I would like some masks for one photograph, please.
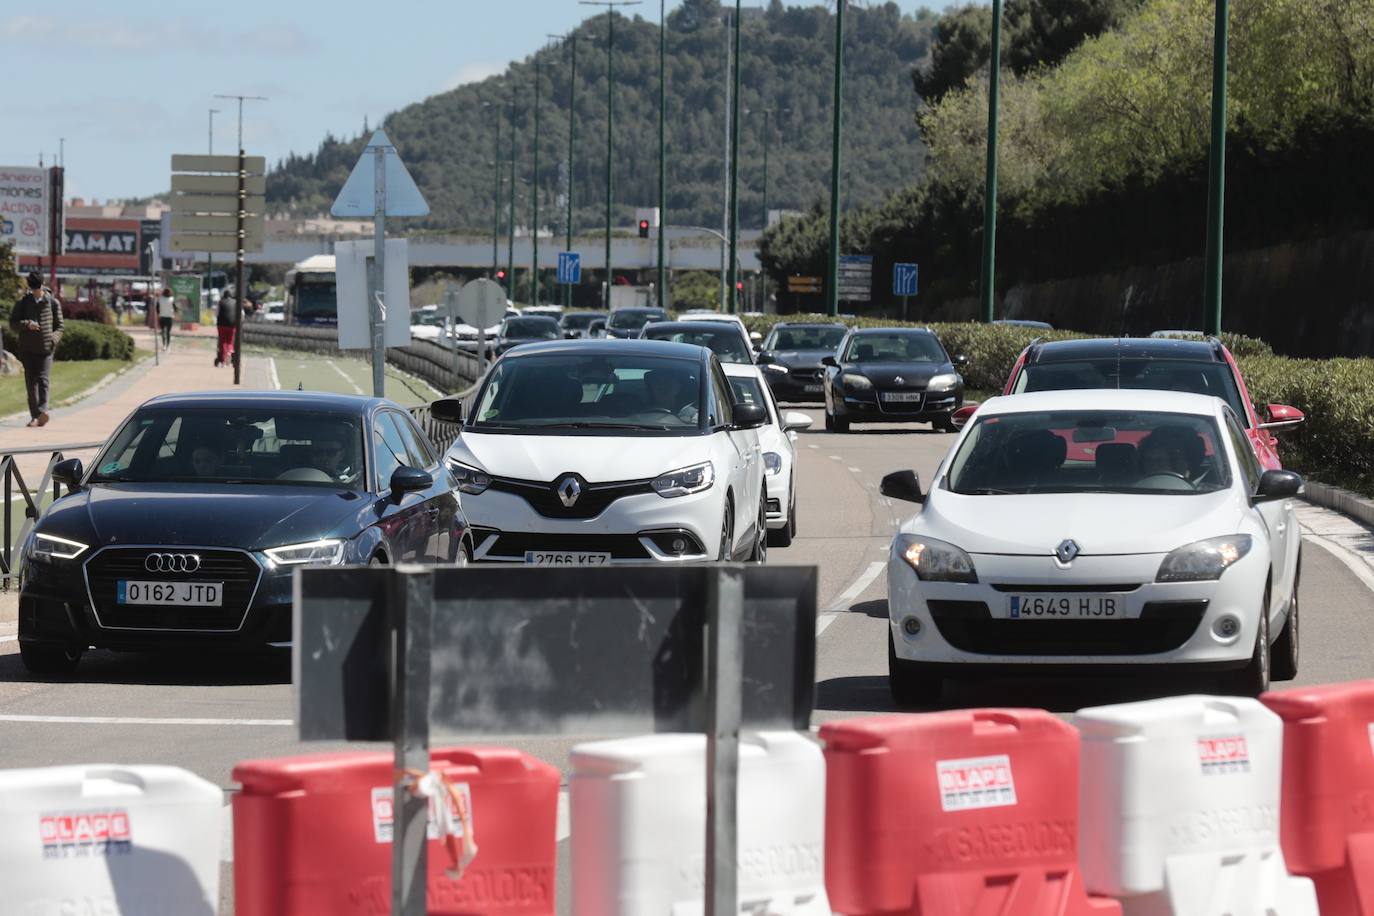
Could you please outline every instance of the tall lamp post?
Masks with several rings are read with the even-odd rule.
[[[1205,330],[1210,335],[1220,335],[1222,327],[1223,220],[1224,215],[1228,32],[1229,0],[1216,0],[1215,15],[1211,138],[1210,142],[1208,212],[1205,271]]]
[[[535,58],[533,169],[531,187],[532,209],[531,234],[532,242],[531,287],[531,304],[538,307],[540,289],[538,259],[539,229],[539,207],[540,187],[539,183],[540,123],[541,60],[537,52]]]
[[[827,272],[827,297],[829,314],[837,315],[839,311],[838,280],[841,153],[842,100],[843,44],[843,22],[846,0],[837,0],[834,57],[833,99],[832,155],[829,226],[829,246]]]
[[[657,250],[657,306],[661,309],[667,309],[667,267],[665,249],[667,217],[666,212],[666,0],[660,0],[659,93],[659,164],[658,187],[659,208]]]
[[[740,135],[741,90],[740,63],[741,0],[736,0],[733,21],[733,49],[732,76],[733,94],[731,116],[732,130],[730,152],[730,185],[729,256],[727,294],[730,314],[738,311],[738,287],[739,275],[737,269],[739,222],[739,207],[738,166]]]
[[[493,201],[492,267],[493,278],[499,269],[499,245],[501,185],[502,183],[500,163],[501,106],[499,102],[483,101],[482,106],[493,111],[495,124],[495,138],[492,164],[494,178]]]
[[[516,289],[514,267],[515,210],[516,184],[516,161],[517,157],[516,134],[514,123],[514,105],[512,92],[512,100],[510,108],[510,177],[508,223],[507,282],[507,297],[514,302]]]
[[[998,131],[1000,84],[1000,53],[1003,0],[993,0],[992,9],[991,54],[989,78],[989,95],[983,248],[980,287],[983,322],[991,323],[994,319],[998,160]]]
[[[571,58],[571,66],[569,84],[569,108],[566,200],[565,250],[571,252],[573,243],[573,174],[575,143],[575,119],[577,60],[577,34],[575,30],[565,35],[549,35],[547,37],[566,40],[570,46]],[[564,284],[564,308],[572,308],[572,285]]]
[[[239,384],[241,377],[242,328],[243,305],[245,292],[245,252],[243,247],[242,230],[245,215],[245,203],[241,196],[238,202],[240,237],[236,257],[237,272],[235,298],[238,310],[235,328],[234,349],[232,357],[235,384]],[[238,152],[241,165],[245,154],[242,135],[242,120],[243,104],[245,100],[268,101],[266,97],[226,94],[217,94],[215,98],[238,99]],[[243,174],[240,171],[240,193],[242,196]],[[374,367],[374,378],[377,371]]]

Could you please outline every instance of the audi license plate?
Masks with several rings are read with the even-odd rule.
[[[223,592],[223,582],[160,582],[129,580],[118,580],[117,585],[117,604],[151,605],[222,606]]]
[[[881,392],[881,397],[884,402],[918,402],[923,398],[923,393],[919,392]]]
[[[822,386],[819,384],[808,384],[804,386],[804,393],[822,393]]]
[[[1010,596],[1009,617],[1016,619],[1122,619],[1124,615],[1124,600],[1116,596],[1077,594],[1046,594]]]
[[[531,551],[527,551],[525,555],[525,563],[529,565],[544,566],[594,566],[609,565],[611,558],[611,553],[605,552]]]

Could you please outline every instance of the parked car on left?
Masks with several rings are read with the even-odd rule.
[[[78,458],[56,464],[53,476],[72,490],[45,511],[23,546],[18,636],[23,663],[34,674],[56,674],[73,670],[88,647],[128,650],[235,648],[257,650],[291,641],[293,569],[310,565],[465,562],[471,553],[470,534],[450,476],[433,445],[408,412],[388,400],[307,392],[211,392],[165,396],[147,401],[126,419],[86,469]]]

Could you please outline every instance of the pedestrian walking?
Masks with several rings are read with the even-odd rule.
[[[122,321],[125,309],[125,300],[122,294],[116,294],[114,299],[113,308],[116,326],[122,325]]]
[[[32,271],[25,280],[29,292],[15,305],[9,322],[18,339],[17,353],[24,372],[28,403],[31,419],[27,426],[44,426],[49,422],[48,403],[53,355],[63,333],[63,319],[60,301],[43,287],[41,275]]]
[[[169,288],[164,288],[161,295],[157,301],[159,324],[161,331],[162,343],[164,351],[169,349],[174,318],[175,300]]]
[[[217,309],[218,350],[214,365],[217,367],[230,364],[235,346],[237,325],[239,314],[239,307],[234,295],[226,290],[221,296]]]

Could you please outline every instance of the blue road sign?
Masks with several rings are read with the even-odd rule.
[[[895,263],[893,277],[893,296],[916,296],[918,291],[918,265],[913,263]]]
[[[576,285],[580,284],[580,254],[576,252],[560,252],[558,256],[557,281],[559,284]]]

